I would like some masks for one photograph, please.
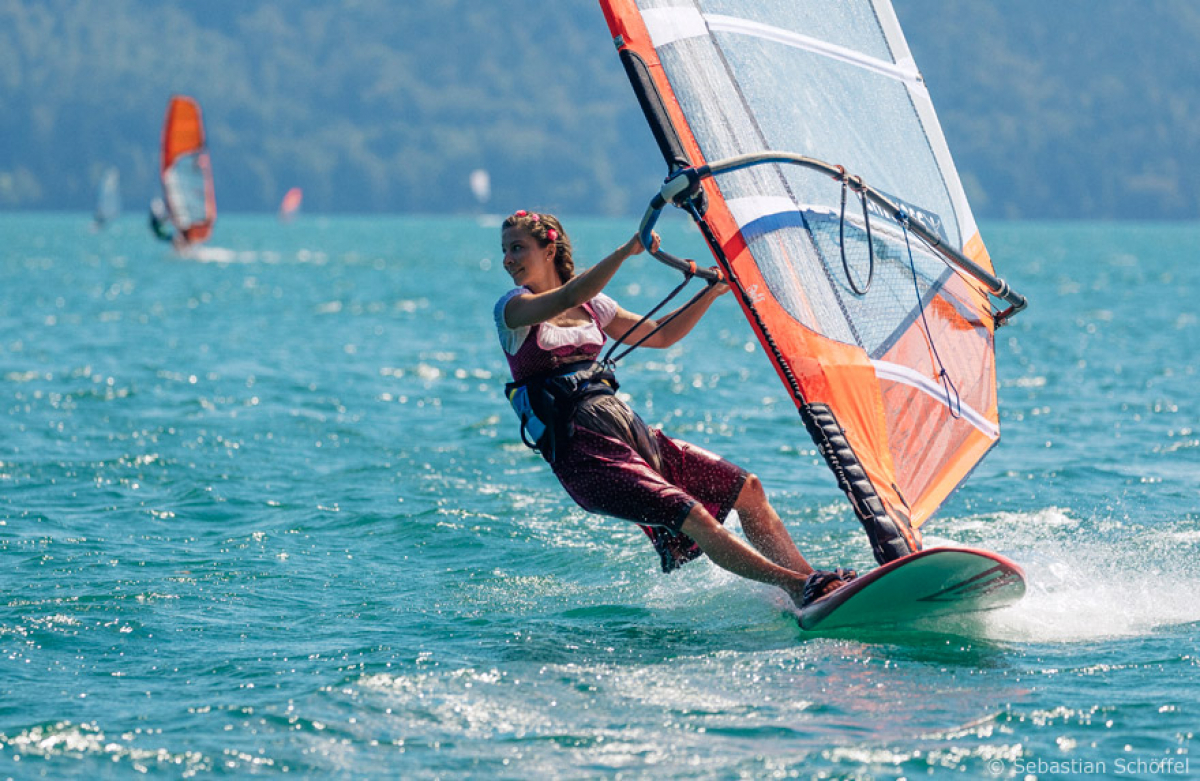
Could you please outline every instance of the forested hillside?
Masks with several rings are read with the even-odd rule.
[[[272,210],[287,187],[303,186],[307,212],[462,212],[474,207],[466,182],[474,167],[490,169],[497,211],[533,203],[571,213],[626,214],[638,212],[664,171],[615,56],[601,12],[593,1],[354,0],[338,3],[303,0],[160,2],[156,0],[0,0],[0,209],[89,209],[103,168],[118,166],[127,208],[140,208],[156,191],[157,142],[167,98],[173,91],[191,94],[204,104],[222,210]],[[926,77],[976,211],[984,218],[1200,218],[1200,197],[1193,172],[1200,169],[1200,94],[1196,50],[1200,44],[1200,5],[1189,0],[961,2],[957,0],[894,0],[918,64]]]

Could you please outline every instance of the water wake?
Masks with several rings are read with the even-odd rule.
[[[1200,536],[1192,526],[1159,524],[1150,529],[1133,523],[1103,519],[1079,520],[1061,508],[1048,508],[1037,512],[1008,514],[958,526],[983,532],[969,543],[994,550],[1015,559],[1025,570],[1029,588],[1025,598],[1015,606],[986,615],[984,634],[990,639],[1027,642],[1079,643],[1085,641],[1146,635],[1162,628],[1200,621]],[[945,542],[927,536],[927,544]]]

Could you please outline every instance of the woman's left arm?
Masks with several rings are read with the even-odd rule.
[[[688,334],[716,299],[730,290],[728,284],[723,281],[710,285],[702,294],[699,300],[689,306],[685,305],[656,320],[648,320],[639,326],[640,316],[618,307],[616,314],[604,330],[606,334],[615,339],[622,339],[627,344],[636,343],[641,337],[657,328],[659,322],[666,322],[664,327],[645,341],[642,346],[657,348],[670,347]]]

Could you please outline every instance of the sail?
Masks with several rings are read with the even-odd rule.
[[[206,145],[204,126],[199,104],[190,97],[175,95],[170,100],[164,124],[162,139],[161,177],[166,205],[178,235],[190,244],[202,242],[210,236],[216,217],[216,204],[209,156]]]
[[[999,439],[991,295],[1008,286],[996,280],[926,88],[888,0],[600,0],[632,85],[671,171],[700,169],[684,205],[693,213],[767,355],[788,388],[810,433],[871,536],[877,559],[886,561],[920,548],[919,529]],[[892,544],[873,535],[883,526],[898,532]]]
[[[479,204],[484,205],[490,200],[491,194],[491,181],[489,172],[485,169],[480,168],[472,171],[469,176],[469,185],[473,195]]]
[[[301,188],[297,187],[293,187],[288,190],[282,200],[279,211],[279,218],[284,221],[288,221],[293,218],[300,208],[303,200],[303,193]]]
[[[115,219],[119,216],[121,209],[120,181],[119,172],[116,167],[110,166],[103,172],[97,194],[97,201],[94,216],[96,226],[102,226]]]

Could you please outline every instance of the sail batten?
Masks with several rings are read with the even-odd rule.
[[[995,276],[927,91],[888,0],[600,0],[615,41],[672,173],[651,210],[665,201],[687,206],[697,220],[767,354],[868,530],[892,523],[908,541],[875,555],[883,560],[919,547],[918,529],[999,439],[993,333],[998,317],[988,296],[1004,298],[1016,312],[1025,302]],[[688,190],[671,183],[689,171]]]
[[[909,82],[921,89],[925,89],[920,75],[911,59],[895,62],[878,59],[855,50],[782,28],[742,18],[717,14],[704,15],[695,9],[678,7],[649,11],[646,15],[647,26],[655,46],[664,46],[684,39],[705,37],[712,33],[729,33],[758,38],[807,51],[863,68],[895,80]]]

